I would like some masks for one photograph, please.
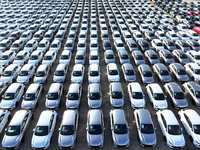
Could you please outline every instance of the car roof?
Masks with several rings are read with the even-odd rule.
[[[48,66],[49,65],[43,64],[42,64],[38,67],[37,71],[44,71]]]
[[[30,110],[18,110],[14,115],[12,118],[12,119],[9,124],[9,126],[14,125],[21,125],[24,119],[24,118],[29,111]]]
[[[142,64],[138,66],[141,67],[142,70],[145,71],[151,71],[150,67],[146,64]]]
[[[60,83],[52,83],[49,89],[49,93],[58,92],[60,87],[61,87],[62,84]]]
[[[109,68],[110,69],[117,69],[117,65],[114,63],[110,63],[107,65]]]
[[[163,92],[159,84],[157,83],[150,83],[149,85],[153,91],[153,92],[158,93],[163,93]]]
[[[69,90],[68,92],[71,93],[77,93],[79,90],[79,88],[81,85],[77,83],[72,83],[71,85],[70,83]]]
[[[23,84],[19,83],[12,83],[8,88],[6,91],[6,93],[13,93],[14,92],[15,93],[19,86]]]
[[[77,70],[76,71],[80,70],[81,71],[84,66],[81,64],[75,64],[73,70]]]
[[[156,63],[158,64],[154,64],[159,67],[160,70],[167,70],[167,69],[165,65],[161,63]]]
[[[200,69],[200,66],[196,63],[188,63],[188,65],[189,65],[194,69]]]
[[[90,109],[88,113],[89,113],[89,118],[90,116],[89,120],[89,124],[101,124],[101,115],[102,111],[99,109]]]
[[[164,117],[166,121],[167,125],[179,125],[179,124],[175,116],[171,110],[165,109],[167,110],[162,110],[162,114]]]
[[[62,121],[62,125],[74,125],[75,119],[75,115],[78,113],[77,110],[65,110],[63,114]]]
[[[28,70],[34,65],[30,64],[26,64],[20,69],[23,70]]]
[[[40,115],[39,119],[37,123],[37,126],[49,126],[49,124],[51,117],[55,111],[49,110],[46,110],[42,111],[42,113]]]
[[[37,83],[34,83],[30,84],[26,92],[27,93],[35,93],[38,88],[41,84]]]
[[[200,124],[200,117],[195,110],[191,109],[187,109],[182,111],[185,113],[186,113],[193,125],[196,124]]]
[[[128,85],[132,87],[132,91],[137,92],[142,92],[142,89],[140,83],[136,82],[130,82],[132,83],[128,83],[130,84]]]
[[[142,124],[152,124],[152,122],[150,114],[148,110],[149,109],[139,109],[137,110],[139,117],[141,125]]]
[[[109,84],[112,86],[112,91],[120,91],[121,93],[122,89],[121,84],[120,82],[113,82]]]
[[[62,70],[68,65],[65,64],[58,64],[56,70]]]
[[[112,111],[111,109],[113,116],[113,120],[114,124],[125,124],[126,123],[124,111],[123,109],[113,109]]]
[[[193,88],[195,91],[199,91],[200,89],[200,85],[197,83],[193,81],[189,81],[188,84],[190,84]]]
[[[171,83],[168,83],[175,93],[176,92],[182,92],[181,88],[180,87],[177,83],[173,82],[169,82]]]
[[[179,63],[171,63],[178,69],[184,69],[184,67]]]
[[[47,51],[45,55],[45,56],[55,54],[53,53],[57,53],[54,51]]]
[[[61,55],[67,55],[72,52],[68,50],[64,50]]]
[[[19,65],[15,64],[10,64],[10,65],[6,67],[4,71],[6,70],[7,71],[11,71],[17,66]]]
[[[98,83],[92,83],[88,85],[90,86],[89,87],[90,91],[88,91],[92,93],[95,92],[101,92],[99,90],[100,84]]]

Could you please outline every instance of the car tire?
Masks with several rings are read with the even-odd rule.
[[[167,142],[167,140],[165,136],[163,137],[165,142]]]

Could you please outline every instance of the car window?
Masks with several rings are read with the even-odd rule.
[[[184,113],[184,116],[187,122],[190,127],[191,128],[192,128],[192,124],[188,116]]]
[[[24,119],[22,123],[21,130],[23,130],[27,121],[28,117],[28,114],[27,114]]]
[[[50,124],[49,127],[51,128],[49,128],[51,131],[54,118],[54,116],[53,114],[50,120]]]
[[[2,114],[0,117],[0,124],[4,118],[5,114]]]
[[[139,115],[137,113],[137,116],[138,126],[140,130],[140,122]]]
[[[167,128],[167,125],[164,117],[161,113],[161,118],[165,128]]]

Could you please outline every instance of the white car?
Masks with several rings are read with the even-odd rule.
[[[8,110],[0,109],[0,116],[1,120],[0,125],[0,134],[2,132],[5,126],[10,119],[11,115],[11,114]]]
[[[39,119],[35,128],[36,129],[33,129],[34,132],[32,138],[31,144],[32,148],[36,149],[37,148],[43,149],[47,149],[50,145],[51,138],[53,134],[56,123],[57,115],[56,111],[50,110],[44,110],[40,115]]]
[[[23,32],[20,37],[20,39],[26,42],[30,40],[32,37],[32,33],[29,31],[25,31],[27,32]]]
[[[41,40],[37,47],[36,51],[37,49],[37,51],[46,52],[49,47],[49,41],[45,40]]]
[[[48,79],[49,74],[50,70],[50,66],[45,64],[42,64],[38,67],[33,80],[34,83],[40,83],[44,84]]]
[[[61,48],[61,41],[57,40],[54,40],[51,44],[49,50],[49,51],[53,51],[57,53],[58,53]]]
[[[108,79],[109,82],[119,82],[120,80],[119,72],[116,64],[114,63],[109,63],[109,65],[108,63],[106,67]]]
[[[22,66],[26,63],[28,59],[30,54],[28,53],[30,52],[25,51],[21,51],[19,52],[18,52],[14,59],[13,64],[17,64],[21,66]]]
[[[166,96],[165,96],[163,91],[158,83],[150,83],[152,84],[148,84],[146,87],[147,89],[147,93],[149,97],[149,98],[152,103],[153,108],[157,110],[158,109],[164,109],[168,108],[168,104],[166,98]]]
[[[131,82],[136,81],[136,77],[135,72],[132,65],[130,63],[126,63],[124,64],[123,64],[121,68],[122,68],[123,73],[125,81],[127,82]]]
[[[178,113],[179,118],[188,134],[190,139],[191,139],[193,143],[196,147],[200,148],[200,129],[199,131],[200,127],[200,117],[199,115],[195,110],[191,109],[187,109],[185,110],[180,110]]]
[[[101,72],[100,74],[100,68],[98,64],[91,64],[89,67],[88,75],[88,79],[89,83],[94,83],[92,82],[99,83],[100,81],[100,76]]]
[[[71,60],[71,55],[72,55],[71,51],[67,50],[64,50],[61,55],[59,61],[60,64],[64,64],[69,65]]]
[[[200,82],[200,66],[196,63],[189,63],[184,65],[186,71],[192,79],[193,81]]]
[[[74,83],[82,83],[84,78],[84,73],[85,69],[84,65],[80,64],[76,64],[75,66],[74,64],[73,70],[71,74],[71,82]]]
[[[164,50],[165,49],[161,41],[162,40],[157,39],[153,39],[151,42],[152,47],[157,51]]]
[[[128,86],[129,99],[130,99],[132,109],[133,108],[144,108],[145,106],[145,95],[143,93],[141,86],[138,82],[131,82],[133,83],[129,83]]]
[[[164,139],[169,147],[171,148],[175,148],[179,147],[182,148],[186,145],[185,140],[182,129],[179,124],[174,114],[171,110],[166,110],[168,109],[160,111],[162,110],[157,111],[156,116],[162,132],[164,137]]]
[[[99,64],[99,55],[98,51],[91,51],[89,55],[89,62],[90,66],[92,64]]]
[[[186,54],[187,54],[189,59],[190,59],[190,61],[195,63],[200,64],[200,53],[194,50],[189,50],[191,51],[187,51]]]
[[[25,87],[23,84],[19,83],[12,83],[8,88],[2,97],[2,99],[0,103],[0,108],[5,109],[11,109],[11,110],[15,108],[18,104],[20,100],[23,95]]]
[[[49,51],[45,53],[47,54],[44,55],[43,61],[42,59],[42,64],[46,64],[52,66],[56,59],[56,57],[57,53],[53,51]]]
[[[38,42],[35,40],[29,40],[26,44],[23,50],[25,51],[32,52],[37,48]]]
[[[0,55],[0,65],[4,66],[8,66],[9,64],[10,63],[14,60],[16,53],[12,51],[8,50],[9,51],[6,51]]]
[[[194,31],[193,30],[189,30],[188,32],[187,30],[188,37],[189,35],[192,39],[196,40],[200,40],[200,38],[198,34]]]
[[[29,58],[28,63],[28,64],[32,64],[36,66],[38,66],[40,63],[43,57],[43,52],[39,51],[35,50],[37,51],[33,51]]]

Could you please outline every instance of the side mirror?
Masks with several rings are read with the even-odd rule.
[[[48,98],[48,95],[44,96],[47,98]]]
[[[35,132],[35,129],[33,129],[33,132]]]
[[[60,127],[58,130],[59,131],[61,131]]]
[[[88,128],[85,129],[88,131]]]
[[[154,130],[157,130],[157,127],[155,127]]]
[[[5,133],[7,130],[7,128],[5,128]]]

